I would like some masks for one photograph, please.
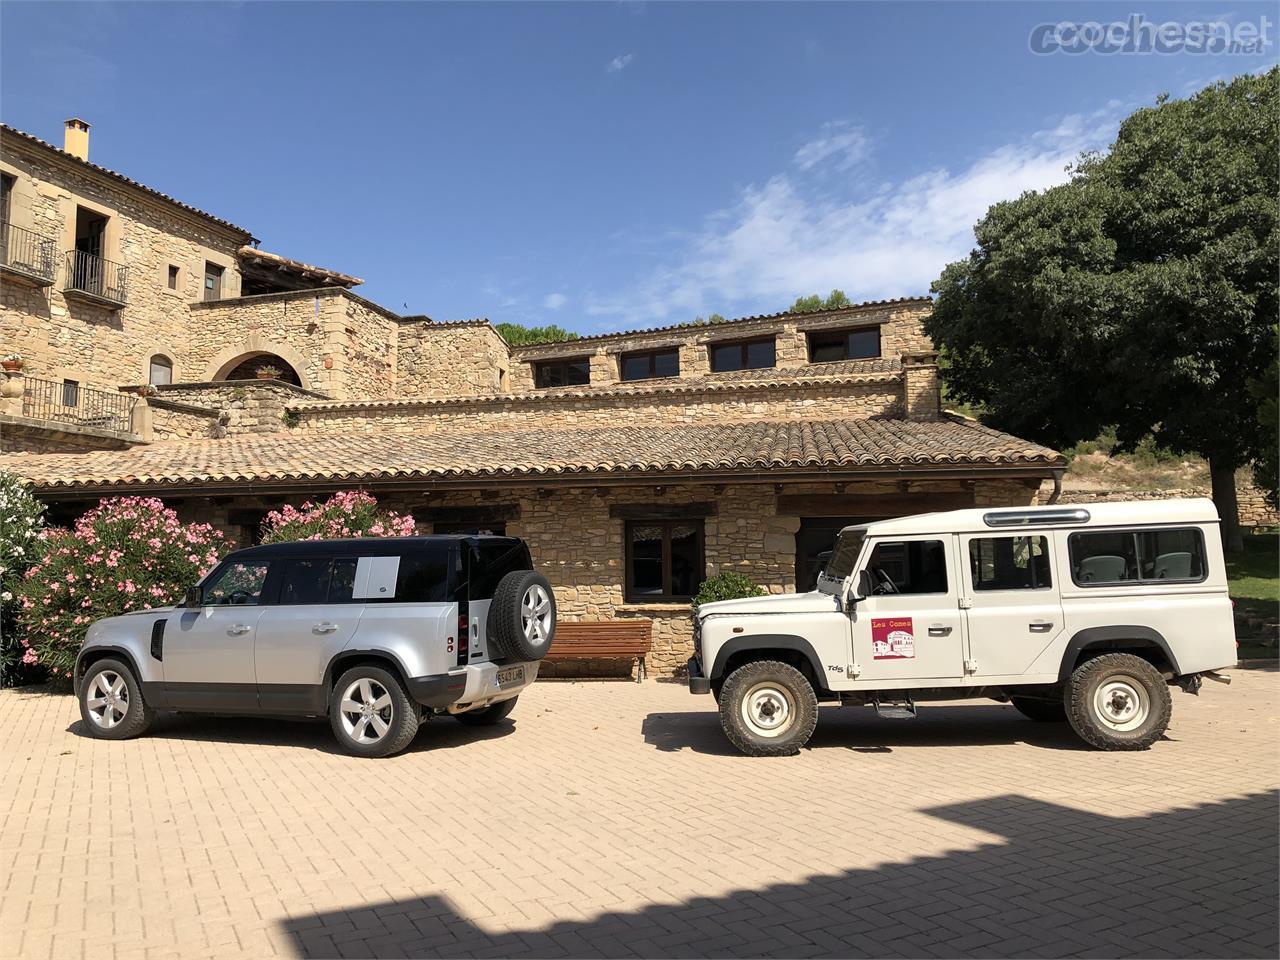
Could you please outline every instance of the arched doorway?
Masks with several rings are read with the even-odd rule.
[[[258,378],[258,369],[267,366],[273,367],[280,372],[276,375],[276,379],[301,387],[301,378],[293,366],[277,354],[263,351],[241,355],[225,364],[214,378],[216,380],[250,380]]]

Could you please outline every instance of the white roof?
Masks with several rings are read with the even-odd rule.
[[[1207,498],[1187,498],[1078,504],[1062,504],[1031,507],[967,509],[916,515],[873,522],[845,529],[857,529],[864,526],[875,535],[907,535],[912,534],[1003,531],[1012,534],[1026,528],[1077,528],[1180,523],[1218,523],[1219,517],[1213,502]],[[986,522],[987,516],[1026,517],[1021,523],[994,526]],[[1082,511],[1088,514],[1087,522],[1063,519],[1064,511]]]

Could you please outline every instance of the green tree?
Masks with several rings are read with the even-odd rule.
[[[815,312],[825,310],[832,310],[850,306],[851,302],[844,292],[838,289],[833,289],[825,299],[816,294],[797,298],[787,312],[798,313]]]
[[[1253,472],[1255,484],[1267,494],[1273,507],[1280,503],[1280,400],[1277,393],[1277,385],[1280,381],[1280,360],[1273,354],[1269,366],[1262,376],[1251,381],[1249,390],[1257,405],[1257,419],[1262,431],[1262,439],[1259,452],[1255,460]]]
[[[497,331],[509,345],[514,346],[572,341],[578,339],[578,334],[566,330],[556,325],[550,325],[539,327],[530,327],[514,323],[499,323],[494,326]]]
[[[1276,141],[1280,69],[1211,86],[1186,101],[1160,100],[1125,119],[1109,152],[1080,157],[1067,184],[993,206],[975,228],[977,246],[967,259],[947,266],[932,288],[938,299],[925,329],[948,355],[948,395],[988,410],[991,424],[1062,447],[1090,438],[1114,423],[1121,449],[1131,449],[1150,433],[1164,449],[1198,452],[1208,460],[1227,548],[1241,547],[1234,483],[1235,470],[1262,455],[1265,440],[1250,382],[1267,379],[1273,397],[1278,384],[1267,371],[1276,351],[1280,150]]]

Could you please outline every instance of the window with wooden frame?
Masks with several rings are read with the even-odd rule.
[[[573,358],[560,358],[534,362],[533,367],[535,386],[539,388],[550,388],[568,386],[587,385],[590,381],[590,357],[575,357]]]
[[[742,370],[772,368],[776,366],[776,336],[723,343],[714,343],[709,345],[710,368],[714,372],[726,372]]]
[[[811,363],[877,358],[881,356],[881,344],[880,327],[876,326],[851,329],[811,331],[807,334],[809,359]]]
[[[626,574],[625,595],[629,602],[686,601],[696,593],[705,575],[704,546],[704,522],[700,519],[679,519],[675,520],[628,520],[625,525]]]
[[[625,353],[620,358],[620,376],[622,381],[633,381],[660,378],[678,377],[680,373],[679,354],[678,348],[673,348]]]

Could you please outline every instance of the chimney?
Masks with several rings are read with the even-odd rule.
[[[904,413],[908,419],[933,419],[940,415],[939,381],[936,351],[931,350],[902,355],[904,404]]]
[[[83,161],[88,161],[89,135],[90,123],[78,118],[72,118],[64,121],[64,151]]]

